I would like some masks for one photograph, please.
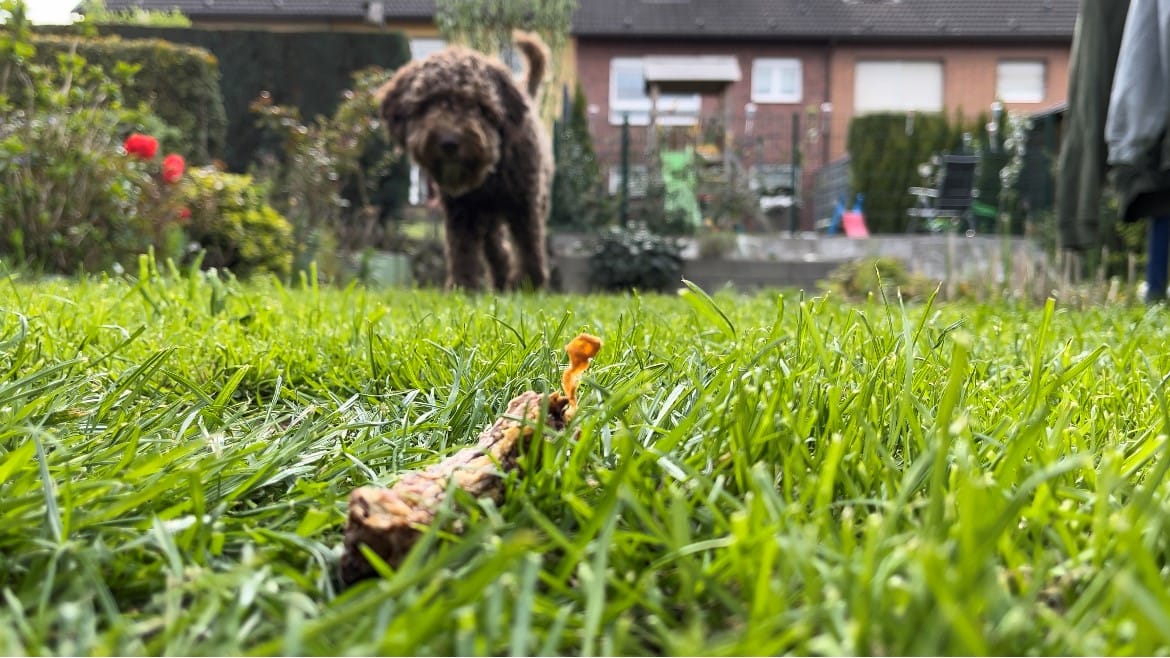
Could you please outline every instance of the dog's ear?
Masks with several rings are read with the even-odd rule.
[[[498,119],[517,125],[521,124],[529,109],[527,98],[514,80],[511,72],[502,67],[493,66],[488,68],[486,74],[494,87],[499,100],[499,108],[491,108],[501,114]]]
[[[415,66],[411,63],[400,69],[394,76],[375,92],[379,104],[381,117],[386,125],[391,141],[400,146],[404,145],[406,140],[408,119],[414,112],[413,102],[409,93],[414,75]]]

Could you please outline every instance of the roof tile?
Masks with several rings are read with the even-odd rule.
[[[942,39],[960,37],[1020,39],[1072,39],[1079,0],[580,0],[572,31],[577,35],[602,37],[771,38]],[[176,8],[193,18],[268,17],[289,16],[303,17],[358,18],[365,16],[367,0],[105,0],[110,9],[137,7],[166,10]],[[434,16],[435,0],[383,0],[387,19],[423,18]]]

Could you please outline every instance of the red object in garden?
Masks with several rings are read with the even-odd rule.
[[[179,210],[179,215],[180,219],[189,219],[191,216],[191,212],[188,207],[184,207]]]
[[[124,147],[128,154],[134,155],[142,159],[147,160],[153,159],[158,151],[159,145],[158,140],[150,136],[138,133],[133,133],[124,141]]]
[[[851,210],[842,213],[842,222],[845,233],[847,237],[856,238],[867,238],[869,234],[863,213],[856,210]]]
[[[167,183],[177,183],[181,178],[185,169],[185,161],[183,157],[177,154],[170,154],[165,157],[162,163],[161,171],[162,179]]]

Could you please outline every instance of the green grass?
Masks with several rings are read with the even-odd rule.
[[[0,653],[129,654],[1025,654],[1154,654],[1170,652],[1170,490],[1165,479],[1169,326],[1164,311],[1129,307],[1067,312],[1057,306],[848,304],[796,294],[578,297],[537,295],[503,297],[232,283],[154,272],[147,262],[135,280],[0,281]],[[585,329],[606,343],[586,377],[576,440],[561,434],[539,443],[502,505],[461,500],[447,512],[464,516],[462,536],[431,532],[396,572],[340,592],[334,580],[347,494],[358,485],[391,483],[400,471],[432,463],[473,440],[519,391],[557,388],[567,340]]]

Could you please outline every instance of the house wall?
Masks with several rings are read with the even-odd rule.
[[[590,120],[595,142],[603,144],[616,143],[620,136],[620,126],[609,122],[609,81],[611,60],[620,57],[639,57],[651,55],[733,55],[737,57],[743,77],[741,81],[730,86],[728,99],[734,119],[733,130],[738,137],[748,136],[746,107],[751,101],[751,79],[752,63],[755,58],[797,58],[803,62],[803,97],[800,103],[766,104],[757,103],[752,134],[766,138],[776,136],[778,141],[790,142],[792,114],[804,115],[808,109],[817,110],[827,99],[827,79],[828,51],[823,45],[769,44],[739,41],[656,42],[652,41],[608,40],[578,38],[577,44],[576,70],[589,104],[597,107]],[[702,115],[715,117],[720,111],[719,98],[707,95],[702,101]],[[765,145],[770,155],[778,150],[775,141]],[[633,126],[632,131],[645,135],[645,126]]]
[[[830,67],[833,129],[830,144],[830,158],[835,159],[845,154],[848,125],[854,114],[855,65],[860,60],[934,60],[943,62],[943,104],[949,114],[959,111],[969,119],[990,111],[990,106],[996,99],[997,65],[1000,60],[1019,59],[1041,59],[1047,63],[1046,92],[1042,101],[1034,103],[1006,103],[1008,111],[1035,112],[1065,101],[1067,94],[1070,42],[1034,45],[982,43],[978,44],[836,44],[833,49]]]

